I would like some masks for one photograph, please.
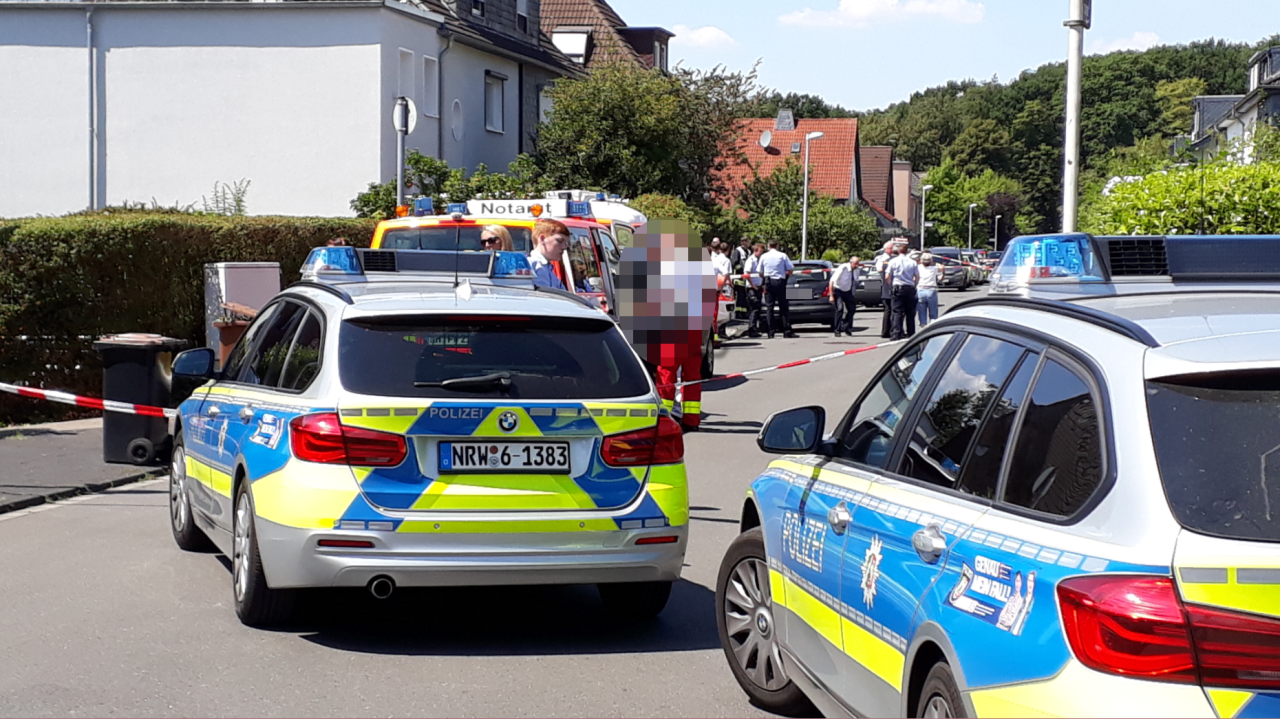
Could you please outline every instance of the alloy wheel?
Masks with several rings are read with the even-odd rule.
[[[955,715],[952,712],[949,704],[945,698],[939,694],[935,694],[930,699],[925,708],[924,717],[943,719],[949,719]]]
[[[767,565],[760,558],[751,557],[743,560],[734,567],[726,587],[724,613],[730,646],[740,667],[755,685],[767,691],[778,691],[789,683],[782,664],[780,648],[776,638]]]
[[[249,578],[250,527],[252,520],[252,511],[247,493],[242,493],[236,507],[233,550],[233,574],[235,597],[238,602],[242,602],[246,595]]]
[[[170,485],[170,507],[172,524],[174,531],[180,533],[185,530],[189,514],[188,499],[185,486],[186,480],[185,451],[181,445],[174,449],[171,462]]]

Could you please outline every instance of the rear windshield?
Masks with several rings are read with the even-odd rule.
[[[445,226],[403,227],[390,228],[384,231],[380,248],[385,249],[461,250],[481,250],[480,238],[484,225],[447,225]],[[513,251],[526,252],[532,251],[531,232],[529,227],[511,226],[504,226],[512,237]]]
[[[651,393],[647,375],[615,324],[609,321],[549,319],[521,317],[483,318],[400,315],[343,321],[339,336],[339,363],[342,385],[349,391],[372,395],[434,398],[613,399],[643,396]],[[499,382],[470,386],[439,387],[448,380],[489,376],[504,373],[509,377],[509,387],[501,387]]]
[[[1148,408],[1158,464],[1168,500],[1179,523],[1189,530],[1231,539],[1280,541],[1280,372],[1261,373],[1235,373],[1173,378],[1147,382]]]

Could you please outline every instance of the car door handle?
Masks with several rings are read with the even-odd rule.
[[[936,563],[941,557],[947,546],[945,537],[937,524],[931,524],[913,534],[912,541],[913,547],[924,561],[930,564]]]
[[[238,413],[242,422],[247,423],[251,421],[254,416],[254,412],[252,406],[244,406]]]
[[[220,409],[216,406],[210,406],[205,411],[206,415],[211,418],[217,418],[221,413]]]
[[[846,503],[842,501],[828,511],[828,522],[837,535],[843,535],[852,519],[851,514]]]

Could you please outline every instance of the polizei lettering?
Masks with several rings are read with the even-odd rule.
[[[476,420],[483,419],[484,415],[484,409],[477,407],[433,407],[428,408],[427,414],[429,418],[433,418],[453,420]]]

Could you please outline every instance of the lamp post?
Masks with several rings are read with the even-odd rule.
[[[809,142],[823,137],[824,133],[820,131],[816,131],[805,134],[804,143],[804,174],[802,208],[802,236],[801,259],[803,262],[807,257],[807,230],[809,167]]]
[[[968,231],[968,249],[972,252],[973,222],[973,210],[977,207],[977,203],[970,203],[969,206]]]
[[[1063,215],[1063,233],[1075,232],[1077,227],[1079,162],[1081,139],[1081,116],[1082,102],[1081,85],[1084,39],[1085,30],[1091,28],[1091,10],[1092,0],[1070,0],[1070,17],[1064,24],[1069,30],[1069,49],[1067,67],[1065,139],[1064,146]]]
[[[996,215],[995,220],[995,227],[994,234],[992,242],[994,249],[999,249],[998,244],[999,225],[1002,215]]]
[[[926,205],[927,203],[927,192],[935,187],[931,184],[922,186],[921,220],[920,237],[920,250],[923,251],[925,247],[925,241],[927,225]]]

